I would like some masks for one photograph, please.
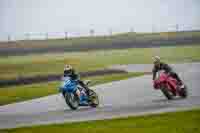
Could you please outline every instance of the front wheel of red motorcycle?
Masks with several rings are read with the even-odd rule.
[[[168,100],[172,100],[173,98],[173,94],[169,91],[167,90],[165,86],[162,86],[161,89],[162,92]]]

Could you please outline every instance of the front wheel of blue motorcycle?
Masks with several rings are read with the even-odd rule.
[[[72,110],[76,110],[79,106],[79,100],[78,96],[73,93],[68,93],[66,92],[64,96],[65,98],[66,103]]]

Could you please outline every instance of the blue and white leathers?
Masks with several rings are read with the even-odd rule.
[[[72,80],[71,77],[63,77],[62,80],[63,81],[60,87],[60,92],[62,92],[63,96],[66,92],[71,93],[75,93],[77,91],[78,87],[78,80]],[[80,91],[80,95],[79,100],[80,104],[85,103],[88,99],[88,97],[84,91]]]
[[[63,77],[62,81],[63,79],[63,81],[61,85],[60,90],[62,92],[66,92],[73,93],[77,90],[78,82],[77,80],[73,80],[69,77]]]

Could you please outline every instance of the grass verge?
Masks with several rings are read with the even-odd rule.
[[[84,122],[69,123],[63,124],[59,124],[40,126],[27,127],[12,129],[0,130],[1,133],[31,133],[35,132],[40,133],[49,132],[47,133],[63,132],[78,133],[76,132],[87,133],[89,132],[94,133],[112,133],[110,132],[119,133],[128,133],[132,132],[139,133],[189,133],[199,133],[200,131],[200,125],[199,127],[200,119],[200,109],[196,109],[194,110],[179,112],[167,113],[152,115],[141,116],[116,119],[108,120],[103,120]]]
[[[24,48],[39,49],[53,47],[57,48],[58,47],[66,46],[79,45],[84,46],[85,44],[94,45],[109,44],[113,42],[134,41],[140,41],[138,42],[145,41],[153,40],[170,39],[184,38],[191,37],[200,37],[200,32],[198,31],[188,31],[184,32],[170,32],[150,33],[139,33],[133,32],[123,33],[119,33],[109,36],[100,36],[80,37],[70,38],[66,39],[62,38],[58,39],[38,40],[24,40],[13,42],[5,43],[7,42],[0,42],[0,48],[19,48],[17,49]]]
[[[51,82],[36,84],[28,85],[24,85],[11,87],[1,88],[0,91],[0,105],[3,105],[16,102],[23,101],[31,99],[37,98],[54,94],[58,93],[58,88],[60,84],[60,82],[56,81],[55,82]],[[116,74],[101,76],[96,76],[83,79],[85,80],[89,79],[92,80],[92,86],[109,82],[119,80],[126,79],[131,77],[135,77],[144,75],[144,73],[140,72],[136,73],[130,73]]]
[[[96,70],[108,67],[108,66],[118,64],[140,64],[152,63],[152,56],[156,55],[160,55],[163,61],[172,63],[191,62],[200,61],[200,46],[195,46],[191,44],[191,46],[177,47],[172,47],[150,48],[129,49],[119,50],[100,51],[80,52],[60,54],[46,54],[32,55],[22,56],[0,57],[0,80],[7,79],[23,77],[29,76],[30,77],[41,75],[58,74],[63,74],[63,68],[64,64],[70,64],[74,66],[76,70],[83,72]]]

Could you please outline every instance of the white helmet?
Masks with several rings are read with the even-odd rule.
[[[65,65],[64,70],[64,77],[67,76],[71,75],[73,73],[73,69],[71,65]]]
[[[64,70],[65,71],[69,71],[73,69],[71,65],[65,65]]]
[[[155,63],[159,63],[160,61],[160,57],[158,56],[154,56],[153,59],[154,64]]]

